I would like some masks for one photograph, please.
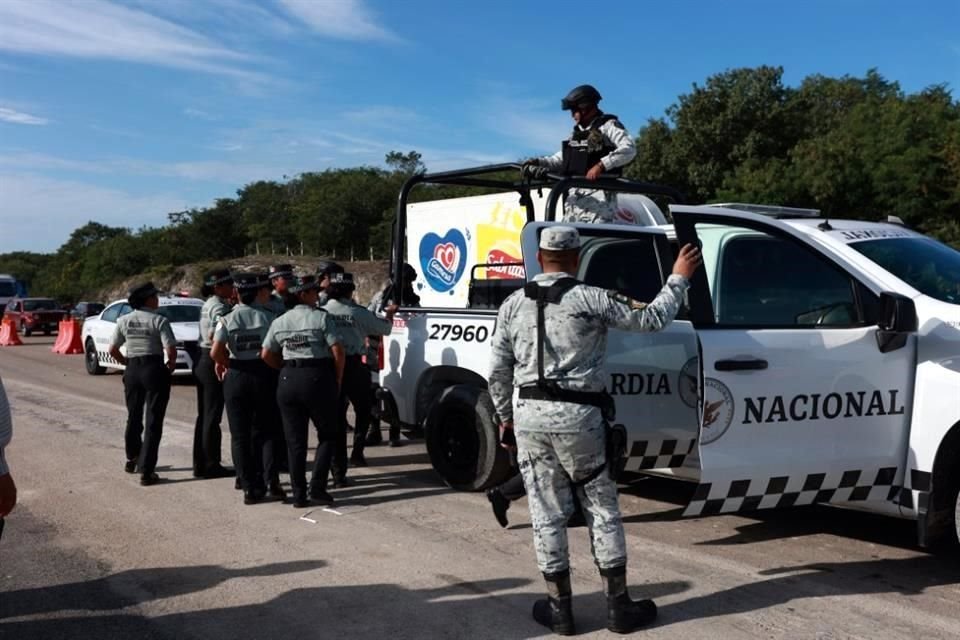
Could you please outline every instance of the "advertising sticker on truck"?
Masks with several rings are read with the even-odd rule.
[[[421,240],[419,253],[421,266],[426,280],[430,287],[439,292],[451,291],[463,275],[466,266],[467,244],[463,234],[457,229],[449,229],[443,237],[433,233],[426,233]]]

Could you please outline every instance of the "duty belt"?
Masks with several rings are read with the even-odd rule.
[[[605,391],[582,391],[566,389],[553,385],[524,386],[519,388],[519,399],[541,400],[565,402],[593,406],[601,409],[605,417],[614,409],[614,399]]]
[[[252,372],[264,372],[268,369],[268,365],[262,360],[258,358],[242,360],[241,359],[231,358],[229,362],[229,369],[234,369],[239,371]]]
[[[128,357],[126,360],[128,364],[163,363],[164,356],[160,354],[152,354],[152,355]]]

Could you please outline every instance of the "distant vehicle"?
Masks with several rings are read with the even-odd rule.
[[[185,297],[163,296],[159,298],[160,306],[157,312],[165,317],[170,321],[177,344],[177,360],[174,375],[190,376],[199,355],[199,321],[203,300]],[[91,375],[101,375],[108,369],[124,370],[124,366],[120,364],[109,355],[109,346],[118,318],[131,312],[132,308],[126,300],[117,300],[109,305],[98,315],[87,318],[83,324],[81,335],[84,346],[86,372]],[[125,353],[125,346],[121,346],[121,352]]]
[[[0,310],[4,309],[11,300],[19,295],[18,290],[17,281],[13,276],[6,274],[0,274]]]
[[[81,301],[69,311],[69,315],[73,318],[82,321],[89,317],[98,315],[104,310],[105,306],[104,304],[95,302]]]
[[[57,327],[58,323],[66,317],[66,312],[61,309],[59,304],[53,298],[14,298],[7,303],[3,318],[13,321],[21,333],[26,336],[30,336],[35,331],[42,331],[46,335],[50,335]]]

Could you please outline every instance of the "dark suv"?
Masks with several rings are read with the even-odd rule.
[[[82,321],[86,318],[100,314],[105,308],[104,304],[94,302],[82,301],[70,310],[70,317]]]
[[[57,302],[50,298],[14,298],[7,304],[3,317],[14,322],[20,332],[26,336],[30,336],[33,331],[43,331],[45,335],[49,335],[57,329],[58,323],[66,318],[66,312],[62,310]]]

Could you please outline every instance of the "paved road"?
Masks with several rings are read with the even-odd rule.
[[[51,338],[30,338],[26,346],[0,349],[0,369],[13,405],[16,437],[8,455],[22,496],[0,543],[0,639],[113,638],[241,639],[252,638],[524,638],[544,635],[528,615],[532,602],[541,592],[525,504],[514,505],[506,532],[495,525],[484,496],[451,492],[435,479],[421,444],[370,450],[372,466],[355,472],[356,486],[337,492],[341,514],[299,511],[276,502],[244,507],[230,479],[197,481],[189,473],[194,391],[188,384],[175,386],[161,451],[163,484],[145,489],[123,471],[121,384],[119,375],[87,376],[81,357],[50,354]],[[825,508],[806,508],[749,518],[729,516],[680,521],[678,514],[689,490],[684,484],[640,478],[623,489],[633,595],[656,598],[662,611],[658,624],[637,638],[960,638],[960,560],[929,555],[914,547],[912,523]],[[572,532],[575,610],[582,635],[605,638],[603,601],[584,529]]]

